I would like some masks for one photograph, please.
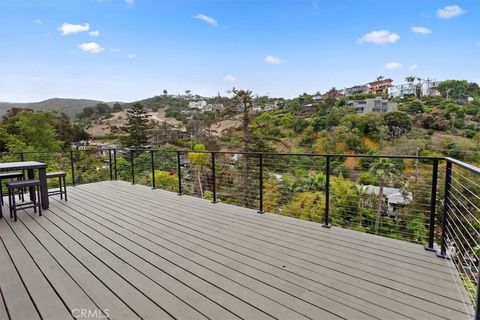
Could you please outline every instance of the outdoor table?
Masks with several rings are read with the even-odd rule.
[[[0,163],[0,172],[11,171],[21,171],[26,170],[28,179],[35,179],[35,170],[38,170],[39,174],[39,178],[41,189],[41,199],[42,209],[47,210],[49,207],[48,189],[46,171],[47,165],[44,163],[33,161],[26,161],[22,162],[12,162]],[[35,192],[34,188],[30,188],[30,199],[33,199],[35,196]]]

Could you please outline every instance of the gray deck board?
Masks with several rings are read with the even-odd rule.
[[[4,300],[3,294],[0,287],[0,319],[2,319],[9,320],[10,318],[8,314]]]
[[[452,299],[446,299],[430,293],[430,300],[426,301],[420,301],[430,292],[419,290],[413,291],[417,288],[405,287],[397,284],[395,285],[407,292],[392,291],[388,288],[363,281],[355,277],[351,277],[351,273],[356,273],[355,267],[347,273],[335,276],[331,279],[335,282],[343,283],[344,286],[348,286],[352,283],[357,283],[359,287],[369,285],[377,292],[384,294],[384,299],[378,300],[382,296],[378,294],[371,297],[383,304],[388,304],[390,299],[398,297],[398,300],[403,302],[404,306],[410,303],[415,306],[430,310],[440,316],[446,312],[450,312],[451,307],[459,311],[463,311],[463,305],[457,301],[452,301]],[[104,200],[99,199],[105,206],[110,201],[118,203],[117,196],[119,200],[123,196],[117,188],[114,193],[110,193],[108,199]],[[168,221],[166,215],[162,215],[162,217],[157,219],[156,215],[147,214],[148,218],[152,220],[146,222],[151,223],[153,221],[159,221],[164,224],[169,223],[171,228],[175,227],[174,223]],[[137,209],[147,206],[141,197],[135,206],[136,210],[135,215],[135,220],[144,215]],[[196,223],[197,219],[191,219],[187,222],[185,222],[183,232],[187,234],[192,227],[191,225]],[[182,208],[177,208],[177,210],[170,212],[175,212],[173,219],[177,218]],[[217,235],[218,231],[211,231],[199,228],[204,232]],[[256,246],[269,247],[273,245],[267,244],[260,242]],[[284,253],[276,251],[273,255],[282,257]],[[310,266],[310,270],[318,269],[318,265]],[[238,239],[233,239],[231,243],[239,243]],[[322,276],[328,275],[328,272],[322,271]],[[248,242],[249,238],[245,238],[241,242]],[[290,259],[291,263],[292,257],[286,256],[285,259]],[[412,297],[409,292],[417,295],[416,297]],[[337,273],[337,271],[332,269],[330,273]],[[443,307],[444,302],[450,308]],[[303,265],[309,265],[304,261],[302,261]],[[452,290],[452,296],[457,290]],[[236,232],[232,230],[230,234]],[[364,291],[363,295],[367,294]],[[252,238],[253,232],[250,236]],[[178,198],[176,195],[174,198]]]
[[[0,224],[0,232],[4,244],[8,251],[12,261],[15,265],[17,271],[26,287],[31,298],[35,303],[36,308],[43,319],[62,320],[70,318],[71,314],[48,281],[37,267],[27,251],[7,224]]]
[[[30,210],[19,212],[19,222],[0,220],[0,319],[69,319],[73,309],[91,309],[108,310],[102,315],[112,319],[433,319],[465,319],[469,318],[447,263],[419,245],[338,228],[325,229],[319,224],[271,214],[258,215],[254,210],[218,203],[212,204],[205,200],[116,181],[82,185],[69,189],[69,202],[53,198],[48,209],[41,218]]]
[[[30,297],[28,292],[23,283],[7,251],[3,241],[0,241],[0,287],[2,292],[2,296],[9,313],[12,318],[17,319],[41,319]]]

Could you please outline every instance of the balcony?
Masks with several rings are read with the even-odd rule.
[[[86,151],[51,154],[19,154],[22,159],[43,161],[67,170],[71,182],[68,203],[52,197],[49,208],[41,218],[29,210],[19,213],[19,221],[0,219],[0,319],[64,319],[86,315],[90,318],[137,319],[232,319],[236,318],[319,319],[472,319],[475,315],[478,272],[477,247],[479,194],[478,169],[453,159],[400,156],[318,155],[303,154],[168,152],[137,150],[104,152]],[[405,165],[400,175],[409,175],[409,183],[384,186],[384,198],[381,202],[381,215],[371,216],[368,212],[377,210],[378,185],[356,189],[361,196],[348,193],[358,186],[365,165],[386,158]],[[305,179],[299,172],[318,177],[308,182],[312,198],[297,196],[307,192],[288,179]],[[276,182],[291,186],[292,198],[287,199],[284,190],[276,191]],[[290,169],[295,169],[296,176],[289,176]],[[8,161],[14,155],[5,155],[3,160]],[[409,224],[421,223],[416,229]]]

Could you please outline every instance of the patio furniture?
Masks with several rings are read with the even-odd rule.
[[[11,179],[19,180],[23,180],[24,176],[22,172],[12,172],[8,173],[0,174],[0,205],[4,205],[3,184],[3,180],[13,180]],[[24,200],[24,191],[22,188],[19,193],[19,197],[23,202]]]
[[[48,209],[49,205],[48,190],[46,172],[47,165],[44,163],[33,161],[25,161],[23,162],[12,162],[0,163],[0,172],[27,171],[27,179],[31,180],[35,178],[35,171],[38,171],[38,179],[40,182],[41,187],[40,189],[42,210]],[[35,187],[30,187],[29,190],[30,195],[30,199],[34,198],[35,191]]]
[[[66,172],[60,171],[61,172],[57,172],[47,173],[47,179],[58,178],[59,185],[59,189],[57,190],[53,190],[48,192],[49,197],[50,196],[59,194],[62,200],[64,195],[65,197],[65,201],[67,201],[67,197],[66,178]]]
[[[21,209],[34,208],[34,212],[36,213],[38,208],[40,217],[42,215],[41,210],[41,196],[40,192],[41,188],[41,184],[39,180],[35,179],[29,180],[23,180],[8,182],[7,185],[9,195],[10,218],[14,217],[14,221],[17,221],[17,210]],[[30,202],[25,202],[18,204],[15,200],[15,190],[19,190],[23,188],[33,188],[37,191],[33,195]]]

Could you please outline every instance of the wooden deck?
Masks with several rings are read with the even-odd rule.
[[[253,210],[222,204],[212,204],[204,200],[122,182],[108,182],[70,187],[68,202],[52,199],[49,210],[41,217],[34,215],[31,209],[20,213],[16,224],[8,218],[0,220],[0,319],[129,319],[400,319],[469,319],[451,271],[446,262],[418,245],[337,228],[325,229],[319,224],[271,214],[260,215]]]

